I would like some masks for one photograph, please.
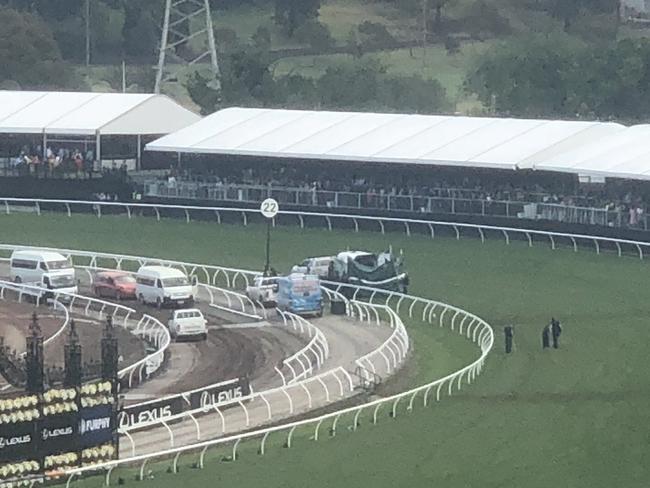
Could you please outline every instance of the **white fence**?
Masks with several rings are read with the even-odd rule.
[[[147,376],[153,373],[155,369],[161,365],[165,353],[171,342],[168,329],[154,317],[144,314],[139,319],[132,317],[137,314],[134,309],[118,304],[90,297],[41,288],[36,286],[0,281],[0,297],[4,296],[4,289],[23,289],[22,294],[29,294],[33,296],[37,294],[52,293],[54,302],[64,306],[62,302],[66,302],[65,308],[70,312],[75,312],[88,316],[96,316],[100,321],[112,316],[114,324],[123,327],[133,334],[141,337],[156,348],[156,351],[119,371],[117,376],[121,379],[125,379],[129,387],[141,382]],[[64,331],[64,326],[57,331],[57,336]],[[54,339],[54,336],[49,338],[48,342]]]
[[[43,290],[38,288],[33,287],[26,285],[0,281],[0,300],[6,300],[8,299],[6,294],[7,290],[11,291],[17,294],[18,302],[21,304],[24,296],[29,296],[33,297],[37,305],[40,305]],[[56,332],[43,341],[44,346],[50,343],[65,331],[70,322],[70,315],[66,305],[55,299],[51,300],[54,309],[62,312],[64,319],[61,325]],[[26,355],[25,351],[21,356]]]
[[[296,356],[304,355],[301,364],[303,372],[281,386],[253,393],[247,396],[217,403],[207,404],[193,410],[188,410],[176,415],[153,419],[123,428],[119,432],[129,441],[131,454],[135,456],[138,449],[142,450],[152,443],[158,448],[160,442],[167,441],[171,449],[180,442],[193,443],[199,442],[206,433],[213,437],[226,434],[228,429],[246,429],[293,415],[302,411],[307,411],[321,404],[326,404],[352,394],[357,384],[352,375],[340,365],[323,373],[313,376],[307,376],[313,372],[306,364],[309,358],[304,348]],[[324,340],[322,332],[303,318],[286,312],[282,312],[284,318],[297,329],[302,321],[303,331],[313,330],[313,338],[309,345],[318,344],[314,339]],[[381,305],[358,302],[359,309],[364,311],[359,316],[360,320],[377,326],[380,314],[372,309],[383,311],[386,307]],[[364,366],[370,364],[373,371],[383,371],[383,362],[376,353],[386,347],[384,343],[366,356]],[[389,315],[393,321],[393,328],[406,334],[402,321],[392,310]],[[323,362],[329,353],[329,346],[321,342]],[[406,356],[408,347],[408,337],[405,348],[400,351],[398,362]],[[395,363],[387,367],[386,374],[392,372],[399,365]],[[135,432],[144,431],[139,443],[135,436]],[[238,406],[239,409],[229,411],[230,415],[224,410],[231,406]],[[319,357],[319,350],[316,348],[311,351],[315,358]],[[160,428],[158,432],[150,430],[156,427]],[[148,436],[153,436],[154,441],[149,441]]]
[[[570,245],[576,252],[579,246],[588,245],[598,253],[603,249],[612,249],[620,256],[626,252],[633,252],[642,259],[650,250],[650,243],[646,242],[582,234],[561,233],[530,229],[416,219],[409,219],[349,214],[281,210],[274,222],[286,222],[288,218],[293,225],[298,224],[302,229],[307,225],[324,227],[330,230],[339,225],[357,231],[361,230],[360,224],[366,224],[368,230],[375,230],[385,233],[387,229],[399,228],[409,236],[413,233],[420,233],[436,238],[436,231],[446,230],[459,239],[462,233],[485,240],[495,235],[500,237],[509,245],[512,238],[524,240],[531,246],[535,240],[545,241],[554,249],[561,244]],[[110,202],[43,199],[1,198],[7,214],[27,209],[39,215],[44,211],[66,212],[71,217],[74,209],[82,213],[91,213],[99,217],[106,213],[126,215],[129,219],[141,215],[151,215],[159,220],[163,217],[182,218],[188,222],[192,221],[192,215],[203,220],[210,218],[220,224],[226,215],[235,218],[245,226],[252,219],[260,219],[259,210],[255,208],[237,208]],[[227,286],[235,286],[238,279],[243,278],[239,273],[229,276]],[[216,282],[218,275],[212,277]]]
[[[320,370],[324,362],[329,356],[329,345],[326,337],[319,328],[299,315],[276,308],[285,326],[290,324],[295,332],[300,331],[300,334],[306,334],[310,337],[310,341],[305,346],[295,353],[282,361],[282,365],[289,369],[291,373],[291,379],[287,379],[281,368],[275,367],[276,371],[281,377],[283,385],[291,384],[312,374],[314,370],[314,362],[316,365],[316,369]],[[298,367],[300,367],[301,373],[296,372]]]
[[[152,460],[170,459],[172,471],[177,473],[180,456],[184,454],[195,454],[197,458],[197,466],[203,469],[206,453],[210,447],[232,445],[232,459],[237,460],[237,449],[243,440],[256,439],[260,441],[259,454],[264,454],[268,437],[272,434],[284,434],[286,438],[285,446],[290,449],[296,429],[311,428],[313,440],[318,440],[324,423],[328,423],[330,435],[335,435],[342,417],[352,421],[350,429],[356,431],[360,425],[360,419],[363,414],[369,415],[373,424],[378,422],[380,411],[385,408],[393,419],[398,415],[400,403],[404,405],[407,412],[414,408],[418,399],[425,408],[432,400],[439,401],[444,393],[451,395],[454,390],[460,390],[464,384],[470,384],[483,369],[487,357],[493,346],[494,336],[492,328],[484,321],[473,314],[447,304],[399,293],[360,288],[358,291],[370,292],[372,300],[382,300],[381,306],[390,306],[398,315],[400,306],[406,307],[410,318],[416,317],[429,324],[448,327],[478,345],[480,349],[480,356],[467,366],[444,377],[424,384],[404,392],[316,417],[216,439],[179,447],[174,447],[158,452],[71,470],[66,472],[68,484],[78,475],[101,472],[105,473],[106,485],[110,484],[111,473],[117,467],[138,465],[142,480],[147,463]]]
[[[402,321],[399,316],[389,306],[369,303],[355,300],[351,301],[352,309],[356,311],[361,320],[375,321],[378,326],[381,320],[379,312],[384,312],[388,323],[392,329],[391,335],[378,348],[359,358],[355,361],[366,381],[370,381],[374,378],[368,373],[371,371],[373,375],[390,374],[394,371],[405,357],[409,349],[409,338]],[[376,364],[381,357],[380,364],[386,367],[382,370]]]

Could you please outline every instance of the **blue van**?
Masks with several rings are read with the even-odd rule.
[[[300,315],[314,315],[321,317],[323,313],[322,293],[318,276],[298,273],[294,273],[288,276],[278,278],[277,306],[281,311],[286,311]]]

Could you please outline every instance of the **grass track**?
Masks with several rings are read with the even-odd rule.
[[[243,462],[219,464],[213,461],[205,471],[183,471],[183,481],[188,488],[210,485],[248,487],[429,486],[440,483],[447,487],[482,486],[645,487],[650,469],[650,429],[648,357],[650,295],[647,284],[649,267],[639,260],[536,246],[532,250],[518,242],[506,247],[502,241],[451,240],[387,235],[276,228],[273,235],[272,260],[278,270],[307,255],[329,253],[347,246],[380,250],[390,244],[404,250],[412,279],[412,293],[454,303],[483,317],[497,328],[497,346],[483,374],[471,388],[426,410],[417,407],[412,414],[400,413],[397,422],[384,417],[376,428],[364,424],[357,434],[343,432],[335,438],[308,444],[302,439],[294,450],[270,449],[263,458],[254,455],[255,445],[243,450]],[[263,228],[135,219],[22,215],[0,217],[0,241],[132,253],[259,269],[263,261]],[[415,382],[429,377],[427,369],[445,369],[472,352],[465,343],[414,328],[417,364],[412,377]],[[540,351],[540,329],[552,314],[562,319],[565,330],[560,351]],[[516,323],[516,353],[509,358],[501,353],[500,327],[507,322]],[[181,478],[160,473],[148,486],[176,487]],[[102,480],[93,478],[83,485],[98,486]]]

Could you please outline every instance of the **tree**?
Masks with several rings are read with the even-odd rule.
[[[442,25],[442,21],[443,9],[455,0],[426,0],[429,4],[425,10],[429,12],[433,11],[433,21],[432,23],[433,31],[440,33]]]
[[[573,45],[563,39],[547,40],[537,40],[514,43],[508,46],[499,46],[487,54],[474,72],[469,75],[466,81],[466,88],[475,93],[485,105],[493,105],[498,113],[535,117],[569,117],[642,119],[650,108],[650,45],[647,40],[623,40],[614,45],[606,47]]]
[[[301,25],[308,20],[318,18],[321,0],[275,0],[275,13],[274,17],[277,24],[282,26],[286,30],[289,37],[293,37],[295,30]]]
[[[202,76],[200,72],[196,71],[191,74],[185,84],[185,86],[193,102],[199,106],[202,115],[207,115],[213,113],[219,108],[221,100],[219,91],[210,85],[210,78]]]
[[[63,87],[69,76],[67,67],[63,61],[56,42],[49,27],[36,15],[5,8],[0,8],[0,23],[3,27],[0,31],[0,80],[14,80],[26,88]]]

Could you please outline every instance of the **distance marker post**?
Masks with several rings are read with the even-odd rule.
[[[266,247],[266,258],[264,270],[264,276],[270,276],[271,271],[270,262],[270,251],[271,229],[272,220],[279,213],[279,206],[277,201],[272,198],[268,198],[262,202],[260,206],[260,211],[267,220]]]

